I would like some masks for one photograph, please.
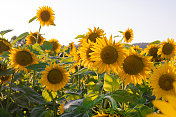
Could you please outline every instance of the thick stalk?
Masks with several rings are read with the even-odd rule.
[[[56,101],[53,97],[52,93],[48,91],[48,92],[52,99],[53,103],[53,110],[54,112],[53,117],[56,117],[57,113],[56,106]]]
[[[41,28],[41,25],[40,25],[38,34],[37,35],[36,43],[38,43],[38,40]]]
[[[33,86],[32,86],[34,90],[36,78],[36,71],[34,71],[33,78]]]

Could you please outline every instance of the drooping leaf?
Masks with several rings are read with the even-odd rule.
[[[115,110],[117,109],[117,103],[113,97],[109,96],[105,96],[104,98],[106,101],[106,99],[110,101],[111,103],[112,108]]]
[[[10,30],[5,30],[0,32],[1,36],[2,36],[7,33],[13,31],[13,29],[8,29]]]
[[[29,33],[28,32],[24,32],[26,33],[23,33],[16,38],[17,39],[13,41],[12,44],[15,44],[16,42],[26,38],[27,37]]]
[[[12,117],[12,116],[8,111],[1,108],[0,109],[0,117]]]
[[[107,74],[105,74],[104,79],[104,86],[103,87],[105,91],[108,91],[113,92],[119,89],[120,87],[120,85],[118,79],[114,77]]]
[[[31,117],[44,117],[45,113],[47,113],[47,111],[43,105],[35,107],[34,107],[31,112]]]
[[[83,68],[74,74],[72,75],[77,75],[81,74],[85,75],[90,74],[93,76],[94,76],[98,75],[93,71],[87,69],[89,68]]]
[[[33,64],[26,67],[28,69],[33,70],[39,72],[44,71],[46,67],[46,65],[49,65],[46,63],[40,63],[38,64]]]
[[[39,17],[35,16],[29,20],[29,24],[30,23]]]
[[[81,99],[81,95],[77,93],[72,92],[68,92],[63,95],[69,100],[74,100]]]

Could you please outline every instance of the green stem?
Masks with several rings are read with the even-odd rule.
[[[36,43],[38,43],[39,34],[41,29],[41,25],[40,25],[38,34],[37,35]]]
[[[78,89],[80,92],[81,86],[80,75],[78,74]],[[79,73],[80,65],[78,65],[78,73]]]
[[[52,99],[53,103],[53,109],[54,113],[53,117],[56,117],[57,112],[56,107],[56,101],[53,97],[51,92],[48,91],[48,92]]]
[[[9,84],[10,89],[8,95],[7,101],[6,110],[8,111],[9,106],[10,104],[9,105],[10,101],[11,94],[12,88],[12,86],[14,74],[13,73],[12,78]]]
[[[36,73],[34,70],[33,79],[33,86],[32,86],[34,90],[35,85],[36,77],[36,75],[35,77]]]

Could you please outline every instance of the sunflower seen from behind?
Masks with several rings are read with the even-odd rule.
[[[91,48],[93,45],[91,41],[88,41],[88,43],[83,43],[79,50],[80,53],[80,57],[82,61],[81,64],[82,66],[87,67],[90,69],[92,69],[94,61],[93,62],[90,58],[91,55],[89,54],[93,52],[91,49]]]
[[[37,32],[32,33],[31,31],[30,33],[26,38],[26,45],[32,45],[36,43],[36,42],[41,45],[42,45],[45,39],[44,37],[43,39],[43,36]],[[38,41],[37,38],[37,34],[38,36]]]
[[[58,41],[59,40],[54,39],[50,39],[49,41],[52,45],[52,51],[55,51],[57,53],[60,51],[61,45]]]
[[[12,68],[13,66],[15,70],[24,71],[22,70],[27,71],[27,68],[25,68],[29,65],[36,64],[38,63],[38,59],[35,55],[34,53],[30,52],[30,50],[26,48],[23,48],[23,49],[19,47],[19,49],[16,49],[16,48],[11,51],[10,53],[11,53],[9,57]]]
[[[108,72],[110,73],[111,71],[115,73],[117,73],[119,69],[120,65],[125,57],[127,52],[126,50],[120,42],[116,43],[112,39],[112,35],[111,35],[109,40],[105,37],[101,38],[97,38],[97,43],[94,43],[91,49],[94,52],[92,52],[88,55],[91,55],[90,59],[91,61],[95,61],[93,67],[97,68],[99,73]]]
[[[175,117],[176,113],[176,96],[174,95],[166,95],[166,100],[168,101],[162,100],[153,100],[152,102],[156,108],[157,107],[160,111],[162,113],[156,113],[148,114],[147,117]],[[174,82],[173,85],[175,92],[176,90],[176,82]],[[175,93],[176,95],[176,92]]]
[[[162,99],[166,99],[165,95],[174,95],[175,92],[173,84],[176,80],[176,74],[175,70],[176,70],[173,62],[165,62],[164,65],[162,64],[153,69],[153,73],[151,74],[151,78],[149,79],[150,81],[149,85],[153,88],[153,95],[157,96],[156,97],[156,99],[158,99],[162,97]]]
[[[46,25],[48,26],[54,24],[55,17],[54,14],[55,16],[54,12],[51,7],[45,6],[41,6],[43,7],[39,7],[39,11],[38,9],[36,15],[38,21],[41,23],[39,24],[43,26]]]
[[[42,73],[42,75],[41,82],[43,86],[46,86],[46,89],[50,91],[52,90],[53,91],[57,91],[62,89],[69,81],[69,76],[70,76],[69,74],[64,67],[59,65],[59,64],[54,63],[53,65],[51,62],[50,66],[46,66],[45,71],[40,72]]]
[[[78,41],[81,43],[78,45],[82,45],[83,42],[87,43],[88,41],[88,40],[94,43],[96,42],[97,38],[101,38],[105,35],[104,30],[103,30],[98,27],[97,29],[95,26],[93,31],[92,29],[88,28],[89,32],[86,33],[85,37],[84,37]]]
[[[12,44],[11,46],[10,42],[7,42],[9,41],[3,38],[0,38],[0,55],[5,51],[10,51],[12,48]]]
[[[175,43],[173,38],[169,39],[168,37],[167,42],[165,41],[161,42],[160,48],[159,48],[157,53],[162,56],[161,57],[161,58],[168,59],[173,58],[176,53],[176,43]]]
[[[138,84],[142,84],[143,82],[143,80],[146,80],[146,77],[149,77],[148,73],[149,74],[152,67],[153,67],[153,63],[151,61],[152,57],[146,56],[145,57],[143,52],[141,53],[136,52],[134,49],[130,48],[129,52],[125,59],[124,58],[121,66],[121,69],[119,73],[120,78],[124,81],[125,79],[125,85],[128,85],[129,83],[133,83],[135,86],[138,82]]]
[[[134,36],[133,35],[133,30],[128,28],[124,33],[123,31],[124,41],[124,42],[128,43],[132,43],[130,42],[132,41]]]

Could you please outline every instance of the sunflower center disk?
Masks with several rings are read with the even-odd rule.
[[[21,51],[17,52],[17,53],[15,57],[15,60],[18,64],[22,66],[26,66],[32,63],[33,61],[32,55],[28,52],[26,51]]]
[[[63,77],[63,76],[60,70],[58,69],[54,69],[50,71],[47,76],[48,81],[53,84],[56,84],[62,81]]]
[[[128,30],[125,34],[126,39],[129,40],[131,37],[131,35],[129,31]]]
[[[47,11],[42,11],[41,14],[41,19],[44,21],[48,21],[50,18],[50,13]]]
[[[172,44],[168,43],[167,43],[163,46],[162,51],[163,53],[167,55],[171,54],[173,52],[174,46]]]
[[[96,38],[99,37],[100,37],[97,33],[93,33],[89,35],[88,39],[91,41],[95,43],[96,42]]]
[[[136,75],[142,71],[144,67],[144,64],[141,58],[135,55],[131,55],[129,56],[124,60],[123,67],[124,71],[128,74],[132,75]]]
[[[36,43],[37,35],[38,34],[33,34],[30,38],[31,43],[34,44]]]
[[[0,53],[5,52],[3,51],[8,51],[10,49],[9,46],[8,46],[4,43],[1,41],[0,42]]]
[[[103,63],[108,64],[112,64],[116,62],[118,58],[118,53],[116,49],[117,48],[115,48],[111,46],[107,46],[103,48],[100,55],[103,62]]]
[[[159,79],[159,84],[160,88],[167,91],[173,89],[173,84],[174,80],[172,76],[168,74],[163,74]]]
[[[153,56],[154,59],[155,57],[156,59],[157,55],[158,48],[154,47],[149,50],[149,55]]]

